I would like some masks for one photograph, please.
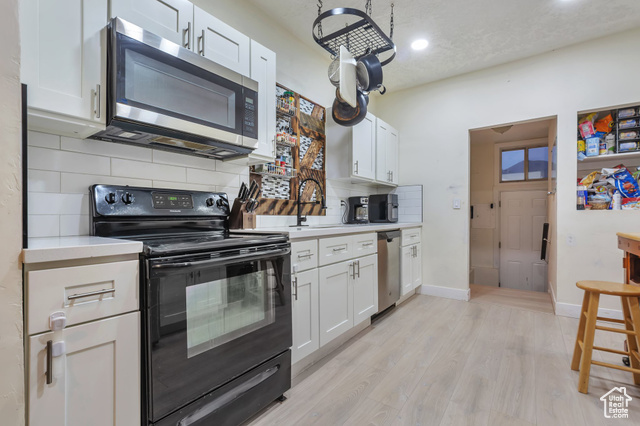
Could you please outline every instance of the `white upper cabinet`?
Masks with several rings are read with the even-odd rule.
[[[327,177],[334,179],[349,179],[353,181],[374,181],[376,177],[376,118],[372,113],[368,113],[363,121],[352,127],[341,126],[335,123],[332,118],[327,119],[326,135],[328,148]],[[331,110],[328,110],[327,115],[331,116]]]
[[[254,152],[250,155],[251,158],[260,162],[266,162],[273,161],[275,157],[276,110],[276,53],[270,50],[253,40],[251,40],[251,64],[250,78],[259,83],[258,98],[258,145]]]
[[[110,18],[119,17],[159,36],[187,48],[191,48],[193,44],[193,4],[186,0],[111,0]]]
[[[390,185],[397,185],[399,180],[398,177],[398,132],[387,123],[377,117],[376,128],[376,180],[380,183]]]
[[[21,81],[28,85],[29,128],[33,130],[46,130],[77,137],[86,137],[104,128],[106,113],[106,28],[108,21],[107,0],[22,0],[20,4],[20,27],[22,47],[21,60]]]
[[[223,66],[248,77],[250,76],[250,39],[246,36],[198,7],[194,5],[194,51],[199,54]]]

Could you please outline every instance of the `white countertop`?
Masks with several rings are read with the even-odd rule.
[[[22,255],[24,263],[36,263],[108,256],[128,254],[136,254],[141,252],[143,248],[142,242],[90,236],[73,236],[66,237],[30,238],[28,241],[28,248],[23,250]]]
[[[377,223],[379,224],[347,225],[342,224],[328,225],[319,225],[304,227],[281,227],[261,228],[241,230],[236,230],[237,232],[250,233],[284,233],[289,235],[290,240],[294,240],[318,237],[324,237],[338,235],[381,231],[390,230],[422,227],[422,223]]]

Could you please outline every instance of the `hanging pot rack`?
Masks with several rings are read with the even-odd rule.
[[[392,40],[393,36],[393,4],[392,4],[390,36],[387,36],[368,14],[360,10],[352,8],[335,8],[319,14],[314,21],[312,32],[315,41],[334,57],[338,56],[338,51],[341,45],[345,46],[356,60],[370,53],[377,55],[390,52],[390,56],[380,61],[382,66],[391,62],[396,57],[396,46]],[[328,22],[330,18],[343,15],[351,15],[361,19],[324,37],[322,27],[323,22]],[[367,12],[371,11],[368,1],[367,3]],[[320,12],[322,1],[318,6]]]

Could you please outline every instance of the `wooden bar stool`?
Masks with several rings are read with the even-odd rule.
[[[640,355],[639,351],[640,339],[640,309],[638,299],[640,295],[640,287],[619,283],[599,281],[578,281],[576,286],[585,291],[571,366],[572,370],[580,370],[578,389],[580,393],[588,393],[589,376],[591,364],[627,371],[633,373],[634,384],[640,384]],[[593,346],[595,331],[599,330],[627,334],[629,352],[603,347]],[[600,294],[620,296],[622,304],[623,320],[607,318],[597,316]],[[629,356],[631,367],[621,366],[592,360],[593,349],[623,355]],[[609,327],[597,325],[597,321],[606,321],[625,325],[625,329]]]

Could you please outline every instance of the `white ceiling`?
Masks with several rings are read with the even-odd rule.
[[[384,0],[372,0],[374,21],[388,34],[391,2],[395,2],[395,28],[394,39],[398,52],[394,61],[384,67],[385,84],[389,90],[397,90],[414,86],[524,58],[573,44],[628,30],[640,26],[640,0]],[[317,0],[246,0],[270,16],[304,42],[313,47],[321,54],[326,52],[314,42],[311,34],[313,21],[317,16]],[[351,7],[364,10],[365,0],[324,0],[323,11],[336,7]],[[576,65],[576,69],[582,66],[603,66],[606,60],[623,60],[623,58],[610,58],[605,51],[600,58],[584,58],[584,62]],[[426,38],[431,43],[426,50],[418,52],[411,50],[410,45],[415,38]]]

